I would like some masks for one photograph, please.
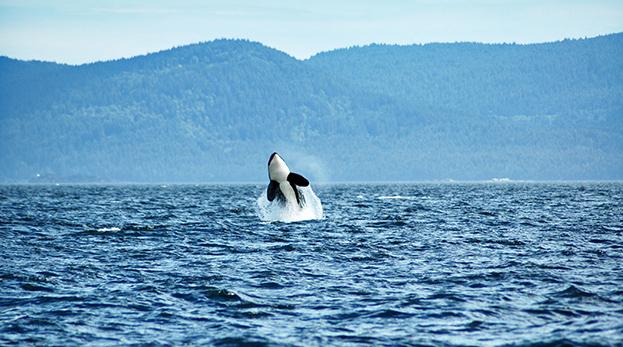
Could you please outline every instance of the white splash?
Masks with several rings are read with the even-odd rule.
[[[414,197],[410,196],[393,195],[391,196],[380,196],[377,198],[383,200],[394,199],[408,199],[406,200],[414,199]]]
[[[121,230],[120,228],[116,227],[107,227],[103,228],[100,228],[95,231],[102,232],[117,232]]]
[[[501,178],[493,178],[489,181],[496,183],[508,183],[513,181],[509,178],[505,177]]]
[[[287,203],[283,205],[277,201],[269,202],[266,196],[266,192],[264,189],[257,199],[256,209],[259,219],[265,222],[295,222],[299,221],[323,219],[323,208],[320,200],[309,185],[308,187],[298,187],[299,191],[303,194],[306,203],[302,208],[295,204]]]

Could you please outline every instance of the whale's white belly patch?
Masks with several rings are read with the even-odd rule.
[[[297,203],[296,196],[294,191],[292,187],[288,181],[283,181],[279,183],[279,187],[285,198],[287,202],[295,204]]]

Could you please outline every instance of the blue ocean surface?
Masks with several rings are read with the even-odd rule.
[[[438,345],[623,345],[623,183],[536,183],[462,184],[342,184],[313,186],[323,208],[323,218],[288,223],[261,219],[257,204],[265,192],[265,185],[148,185],[0,186],[0,345],[276,345],[281,346]]]

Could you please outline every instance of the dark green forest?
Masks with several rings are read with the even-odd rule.
[[[185,46],[132,58],[74,66],[38,61],[22,61],[0,56],[0,182],[170,182],[261,181],[266,179],[266,161],[273,151],[281,152],[291,168],[315,181],[482,180],[497,177],[531,180],[623,179],[623,33],[592,38],[536,44],[439,43],[407,46],[374,45],[324,52],[302,61],[261,44],[244,40],[219,40]]]

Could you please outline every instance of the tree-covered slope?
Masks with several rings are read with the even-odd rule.
[[[72,67],[52,65],[47,63],[7,61],[3,62],[2,141],[3,176],[12,178],[30,177],[40,172],[57,176],[85,176],[95,178],[119,180],[207,180],[250,179],[252,174],[245,167],[263,168],[268,144],[297,139],[314,134],[303,130],[323,131],[339,125],[340,114],[328,106],[341,104],[331,83],[314,74],[310,74],[299,62],[283,53],[247,41],[217,41],[211,43],[193,45],[131,59]],[[246,161],[256,151],[261,161]]]
[[[221,40],[182,47],[128,59],[75,66],[0,58],[0,179],[4,181],[30,180],[38,174],[53,180],[136,181],[220,181],[264,179],[267,156],[274,150],[282,152],[290,164],[317,180],[366,180],[481,179],[500,176],[524,179],[623,179],[623,34],[595,38],[533,45],[490,45],[469,43],[398,46],[375,45],[325,52],[303,62],[261,44],[240,40]]]
[[[619,34],[584,40],[568,40],[551,43],[525,45],[505,44],[451,43],[404,46],[378,45],[338,50],[319,54],[312,58],[309,63],[335,75],[370,89],[412,101],[422,107],[438,110],[444,107],[447,111],[484,117],[528,115],[573,115],[574,120],[591,120],[584,112],[588,110],[595,116],[609,116],[621,111],[621,101],[623,94],[623,35]]]
[[[444,171],[451,177],[483,178],[487,176],[506,176],[538,179],[619,178],[623,175],[623,60],[623,35],[617,34],[588,39],[529,45],[460,43],[403,46],[375,45],[345,49],[322,53],[309,60],[310,64],[334,76],[384,95],[389,95],[405,104],[404,109],[408,120],[410,110],[416,110],[420,116],[437,120],[431,127],[410,127],[410,133],[404,141],[404,147],[436,156],[437,160],[422,159],[436,167],[425,176],[440,177]],[[445,162],[437,167],[436,162]]]

